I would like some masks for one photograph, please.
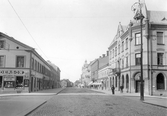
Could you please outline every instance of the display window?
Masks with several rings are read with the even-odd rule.
[[[14,88],[14,81],[5,81],[4,83],[4,87],[7,88]]]
[[[29,79],[25,79],[24,81],[24,85],[25,87],[29,87]]]

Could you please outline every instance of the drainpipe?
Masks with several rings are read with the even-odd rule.
[[[150,95],[152,95],[152,75],[151,76],[150,78],[150,71],[151,73],[152,74],[152,69],[151,71],[152,63],[152,40],[150,40],[150,46],[149,48],[149,21],[147,17],[145,19],[145,36],[147,40],[147,62],[148,60],[147,67],[148,67],[147,70],[148,76],[148,80],[150,80]],[[150,59],[149,54],[150,56],[149,52],[150,51],[151,55],[151,64],[149,61]],[[151,46],[151,50],[148,49],[150,48]]]
[[[131,49],[132,35],[132,26],[133,24],[130,20],[129,27],[129,33],[130,47],[130,56],[129,61],[130,59],[130,66],[129,64],[130,68],[130,75],[129,78],[130,76],[129,81],[129,86],[128,84],[129,88],[129,92],[131,93]]]
[[[28,90],[30,94],[31,90],[31,69],[32,65],[31,67],[32,57],[32,51],[30,51],[30,62],[29,75],[29,90]]]
[[[152,46],[153,42],[152,44],[153,40],[151,37],[150,41],[150,45],[151,51],[150,49],[151,61],[150,67],[151,77],[151,95],[153,95],[153,71],[152,68],[153,70],[152,64],[153,66],[153,53]],[[150,29],[151,27],[150,26],[152,25],[149,25]]]

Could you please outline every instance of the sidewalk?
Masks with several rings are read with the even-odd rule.
[[[0,94],[0,97],[7,96],[38,96],[39,94],[39,96],[43,95],[41,96],[55,95],[59,93],[60,91],[64,89],[65,88],[58,88],[56,89],[49,89],[37,91],[30,93],[10,93],[4,94]]]
[[[156,96],[144,95],[144,99],[143,103],[151,104],[152,105],[159,106],[165,108],[167,108],[167,97]],[[130,97],[128,98],[132,97],[136,97],[135,98],[140,100],[140,93],[125,93],[127,92],[120,93],[120,91],[115,91],[114,97],[115,96],[119,96]],[[112,90],[104,90],[92,89],[92,90],[101,92],[111,95],[113,95],[111,91]]]
[[[62,91],[65,88],[60,88],[56,89],[50,89],[36,92],[32,93],[27,93],[5,94],[0,94],[0,114],[3,116],[25,116],[33,111],[39,107],[47,102],[52,96],[53,95],[55,95]],[[21,97],[16,97],[19,96]]]

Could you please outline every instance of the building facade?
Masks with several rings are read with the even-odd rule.
[[[167,40],[167,12],[159,11],[148,11],[145,5],[142,8],[142,12],[144,16],[144,18],[142,24],[142,31],[143,49],[142,47],[143,52],[142,57],[143,55],[143,65],[142,63],[143,69],[144,91],[145,94],[154,95],[167,96],[167,46],[166,48]],[[124,91],[132,93],[135,93],[140,92],[141,63],[141,28],[140,21],[135,21],[135,20],[130,22],[130,24],[126,26],[122,26],[120,22],[116,35],[109,47],[109,63],[110,69],[111,67],[109,78],[112,80],[110,84],[116,86],[116,90],[120,90],[120,86],[124,86]]]
[[[101,83],[101,87],[100,85],[101,89],[106,89],[104,90],[108,89],[107,90],[110,88],[108,75],[109,71],[108,67],[109,65],[109,60],[108,51],[106,55],[104,53],[103,56],[98,59],[99,60],[98,75],[98,80],[97,78],[98,83]]]
[[[2,33],[0,33],[0,90],[5,93],[8,92],[14,92],[18,91],[27,92],[39,91],[40,90],[53,88],[58,87],[55,83],[59,83],[60,77],[60,70],[56,70],[43,59],[35,50],[35,49],[14,39],[14,38]],[[58,75],[55,74],[59,73],[58,74]]]

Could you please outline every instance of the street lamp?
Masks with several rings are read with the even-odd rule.
[[[144,16],[143,16],[141,8],[142,8],[142,3],[141,5],[140,0],[138,1],[140,2],[137,2],[132,5],[132,9],[135,13],[134,19],[136,20],[140,20],[140,24],[141,38],[141,59],[140,57],[141,63],[140,62],[141,67],[141,71],[140,84],[140,100],[143,101],[144,101],[144,88],[143,73],[143,42],[142,35],[143,37],[142,30],[142,22],[144,18]]]

